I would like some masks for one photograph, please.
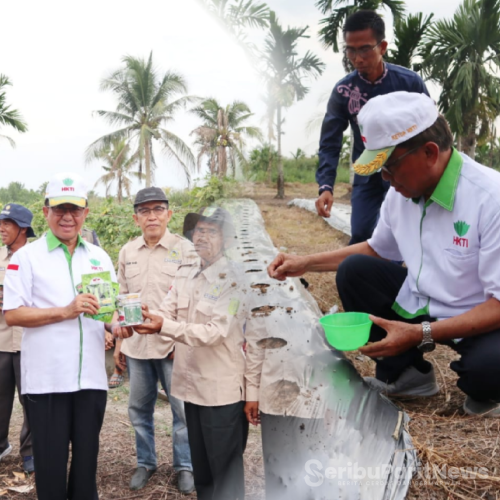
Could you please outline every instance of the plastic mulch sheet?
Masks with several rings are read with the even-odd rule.
[[[262,432],[266,485],[266,499],[271,500],[314,500],[324,499],[355,500],[380,500],[405,498],[416,462],[416,454],[407,431],[408,417],[385,397],[370,389],[345,356],[328,345],[318,320],[322,315],[315,301],[297,278],[279,282],[270,278],[265,270],[277,253],[267,233],[258,206],[252,200],[227,200],[222,205],[231,213],[236,230],[235,244],[228,252],[228,256],[240,265],[244,274],[243,294],[250,310],[251,319],[247,325],[248,341],[262,361],[259,404],[262,415]]]

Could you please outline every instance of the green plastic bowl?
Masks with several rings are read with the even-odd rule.
[[[326,338],[330,345],[336,349],[342,351],[348,351],[355,350],[364,345],[368,342],[372,322],[369,318],[368,313],[349,312],[345,313],[338,313],[324,316],[319,320],[325,331]]]

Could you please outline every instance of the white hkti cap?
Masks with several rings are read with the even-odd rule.
[[[368,176],[378,171],[389,158],[396,146],[414,137],[433,125],[439,116],[438,110],[433,100],[425,94],[413,93],[401,91],[371,98],[361,110],[358,116],[358,121],[365,149],[353,166],[355,172],[359,175]]]
[[[81,207],[86,207],[87,201],[87,187],[83,178],[77,174],[71,173],[61,173],[54,176],[48,183],[45,198],[48,199],[48,206],[53,207],[62,204],[69,203]]]

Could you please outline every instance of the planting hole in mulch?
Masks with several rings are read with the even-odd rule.
[[[268,316],[278,307],[274,306],[265,305],[265,306],[256,307],[251,310],[252,316],[257,317],[261,317]]]
[[[268,338],[262,339],[257,342],[257,346],[262,349],[273,349],[282,348],[287,345],[287,341],[281,338],[274,337],[270,337]]]
[[[284,414],[285,410],[296,400],[300,393],[300,387],[294,382],[286,380],[281,380],[269,385],[264,388],[264,397],[266,401],[271,402],[271,409],[279,414]]]
[[[264,271],[261,269],[253,269],[245,271],[247,273],[260,272]]]
[[[250,288],[257,289],[262,293],[267,293],[267,288],[268,288],[271,286],[268,284],[256,283],[258,284],[252,284]]]
[[[243,261],[246,263],[247,262],[258,262],[258,259],[248,259]]]

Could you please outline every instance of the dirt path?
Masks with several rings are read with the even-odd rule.
[[[454,356],[448,348],[439,347],[430,357],[437,368],[438,380],[443,390],[437,397],[402,402],[401,405],[411,417],[410,430],[423,464],[443,471],[443,467],[487,467],[489,476],[500,476],[498,453],[500,430],[500,419],[476,419],[465,416],[461,408],[464,396],[456,387],[456,375],[447,367]],[[100,499],[105,500],[150,500],[192,498],[197,496],[180,496],[175,487],[175,475],[172,469],[171,428],[171,414],[169,405],[159,400],[155,413],[156,439],[159,468],[145,489],[134,493],[126,487],[135,466],[135,443],[127,412],[128,390],[127,386],[108,392],[108,406],[102,433],[98,475]],[[242,194],[255,199],[262,211],[267,229],[277,248],[284,247],[286,251],[301,254],[330,250],[347,245],[348,238],[332,228],[315,215],[295,207],[287,207],[286,202],[295,197],[316,197],[316,185],[287,185],[287,200],[274,200],[274,189],[261,185],[246,186]],[[413,482],[408,498],[412,500],[471,499],[500,500],[500,480],[476,478],[436,480],[435,476],[428,481],[417,477]],[[25,494],[3,493],[9,482],[18,485],[28,483],[24,479],[14,480],[21,469],[17,442],[21,416],[20,405],[16,403],[11,428],[11,441],[15,451],[0,464],[0,498],[36,500],[35,491]],[[247,500],[263,500],[263,470],[259,429],[251,428],[245,457],[247,492]],[[339,302],[333,274],[306,274],[310,291],[324,312]],[[355,353],[349,357],[363,375],[373,374],[373,362],[367,358]],[[340,185],[335,199],[348,202],[348,189]]]

